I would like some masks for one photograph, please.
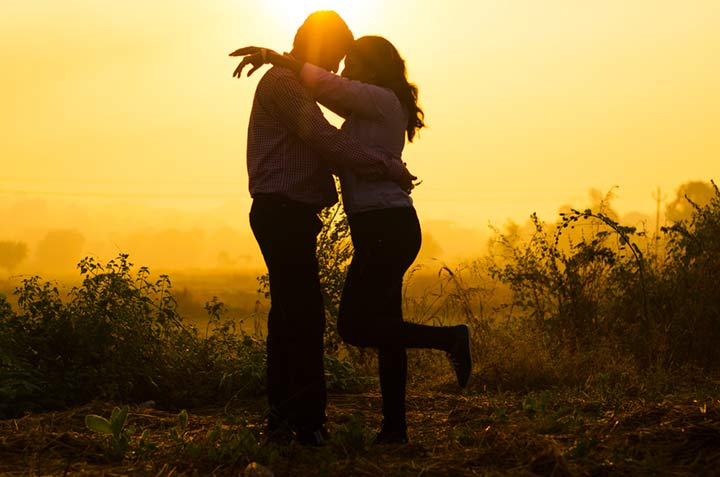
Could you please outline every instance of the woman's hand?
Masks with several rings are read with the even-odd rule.
[[[407,169],[407,164],[403,162],[405,169],[403,177],[397,182],[400,186],[406,193],[411,194],[412,190],[418,185],[422,184],[422,181],[417,181],[418,178]]]
[[[271,50],[254,46],[251,46],[238,49],[228,55],[234,57],[242,56],[244,57],[235,70],[232,77],[240,78],[243,70],[248,65],[252,65],[252,68],[248,71],[247,76],[250,76],[263,65],[269,62],[270,53],[278,54]]]

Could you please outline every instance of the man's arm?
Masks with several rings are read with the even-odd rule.
[[[348,168],[360,175],[368,177],[389,179],[397,183],[406,190],[411,190],[413,177],[399,158],[372,150],[333,126],[327,121],[319,107],[294,75],[287,74],[278,77],[267,86],[271,88],[266,97],[274,103],[274,109],[283,123],[292,131],[333,166]]]

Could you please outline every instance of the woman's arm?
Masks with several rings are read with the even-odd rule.
[[[347,117],[354,113],[365,118],[376,118],[383,115],[382,106],[382,98],[395,94],[385,89],[374,85],[347,79],[309,63],[303,63],[287,55],[282,55],[272,50],[258,47],[251,46],[237,49],[230,56],[245,56],[234,72],[232,76],[240,78],[245,66],[252,65],[252,68],[248,71],[247,76],[251,75],[263,65],[268,63],[281,67],[289,69],[298,74],[303,84],[311,90],[318,101],[329,109],[343,117]]]
[[[353,113],[359,116],[371,119],[383,117],[383,100],[391,95],[394,99],[394,93],[378,86],[348,79],[335,74],[309,63],[305,63],[299,73],[302,83],[312,91],[318,102],[342,116],[346,117]]]

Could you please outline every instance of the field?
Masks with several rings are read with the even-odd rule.
[[[133,265],[125,254],[103,264],[92,258],[82,259],[76,286],[63,289],[36,276],[23,279],[10,299],[0,294],[0,475],[62,475],[245,475],[312,476],[388,475],[409,476],[500,475],[586,476],[619,475],[717,475],[720,465],[720,217],[720,192],[705,206],[695,206],[692,216],[652,236],[619,223],[603,210],[570,210],[550,225],[534,218],[526,234],[498,234],[488,256],[452,267],[414,269],[408,276],[404,307],[407,320],[435,324],[469,323],[473,332],[474,383],[462,394],[450,380],[450,367],[441,352],[410,350],[409,446],[373,445],[380,418],[374,353],[344,345],[333,326],[350,252],[347,225],[342,216],[328,210],[318,250],[327,316],[325,371],[331,395],[327,422],[334,438],[326,448],[267,443],[263,434],[265,373],[262,315],[266,312],[267,279],[181,277],[179,293],[170,278]],[[234,289],[233,279],[248,286],[225,303],[208,292]]]
[[[411,444],[404,446],[373,446],[371,430],[379,425],[380,396],[373,392],[330,395],[329,415],[334,438],[327,448],[282,447],[263,443],[261,432],[263,402],[260,398],[234,402],[227,407],[192,410],[180,439],[170,436],[179,425],[177,413],[132,406],[126,423],[134,428],[125,459],[111,460],[104,439],[90,433],[83,422],[87,414],[110,415],[112,405],[97,402],[65,411],[39,414],[0,423],[3,438],[0,450],[0,475],[119,475],[240,475],[249,462],[259,462],[279,476],[377,476],[386,475],[409,476],[532,475],[554,476],[649,475],[716,475],[720,466],[720,404],[717,385],[713,390],[676,390],[673,394],[637,397],[633,399],[593,398],[581,390],[548,390],[538,393],[471,392],[463,395],[444,389],[412,390],[409,395]],[[144,448],[139,443],[139,436],[146,431]]]

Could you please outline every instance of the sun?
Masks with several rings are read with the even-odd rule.
[[[374,14],[376,14],[375,1],[371,0],[360,1],[354,0],[265,0],[263,8],[285,28],[293,30],[300,26],[307,16],[311,13],[318,10],[334,10],[343,17],[352,30],[365,26]]]

